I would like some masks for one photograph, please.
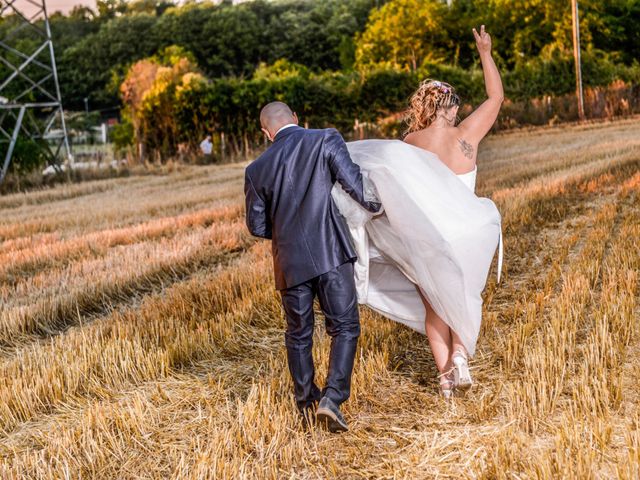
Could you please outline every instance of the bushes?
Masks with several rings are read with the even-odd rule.
[[[133,125],[127,115],[123,114],[121,122],[113,126],[110,135],[111,141],[113,142],[116,152],[120,154],[125,153],[134,143],[134,134]]]
[[[357,92],[358,118],[370,122],[376,122],[380,116],[386,116],[405,109],[409,98],[415,89],[420,79],[419,75],[412,72],[388,70],[379,70],[367,74],[361,78],[359,88]]]
[[[575,69],[573,55],[556,49],[517,66],[513,71],[504,73],[503,78],[507,98],[518,101],[546,95],[561,96],[575,91]],[[630,66],[616,63],[608,53],[592,49],[582,53],[582,75],[584,87],[595,87],[608,85],[618,79],[624,80],[631,83],[638,83],[640,79],[640,69],[637,63]]]
[[[27,138],[23,136],[19,136],[14,147],[12,160],[9,166],[9,172],[15,173],[19,175],[23,175],[40,168],[47,164],[49,150],[44,140],[38,139]],[[0,169],[2,166],[9,143],[3,143],[0,147]]]
[[[121,89],[133,127],[123,125],[121,138],[126,139],[132,128],[142,146],[139,151],[147,151],[155,158],[167,158],[179,152],[195,152],[203,137],[210,133],[218,146],[232,156],[246,154],[254,147],[265,143],[259,124],[259,111],[269,101],[279,100],[288,104],[297,112],[302,123],[312,127],[335,127],[345,133],[352,132],[356,124],[360,129],[355,136],[380,135],[399,136],[403,128],[401,115],[419,81],[426,78],[440,79],[453,84],[466,105],[461,112],[463,116],[485,99],[483,74],[478,68],[466,69],[455,66],[425,62],[418,71],[381,69],[364,72],[333,72],[315,73],[303,66],[281,60],[270,66],[261,65],[251,79],[231,78],[207,79],[201,74],[188,53],[172,46],[166,51],[172,53],[141,61],[133,65]],[[507,100],[496,128],[576,119],[575,102],[571,96],[575,85],[572,60],[556,50],[503,74]],[[585,85],[593,85],[587,96],[587,113],[597,117],[632,113],[638,110],[633,99],[625,106],[621,96],[632,95],[629,85],[619,80],[616,93],[605,88],[615,78],[624,77],[635,83],[640,76],[640,66],[625,67],[617,65],[601,52],[593,51],[585,53],[584,72]]]
[[[495,128],[502,129],[526,125],[544,125],[570,121],[575,121],[579,119],[574,92],[568,94],[556,96],[549,95],[536,98],[517,101],[506,100],[503,106]],[[640,87],[632,86],[621,81],[617,81],[609,86],[586,88],[584,94],[585,116],[590,119],[603,119],[640,113]]]
[[[224,136],[229,154],[237,154],[263,142],[259,121],[260,108],[270,101],[279,100],[289,104],[298,114],[302,123],[314,127],[332,126],[344,131],[350,130],[356,118],[361,121],[374,122],[381,117],[402,110],[417,81],[417,74],[389,70],[373,72],[366,76],[355,73],[330,73],[314,74],[302,67],[282,61],[272,67],[261,67],[253,78],[246,80],[235,78],[208,80],[196,73],[177,72],[173,75],[161,73],[162,69],[153,68],[147,59],[133,66],[128,77],[131,87],[126,81],[121,88],[125,100],[135,97],[136,101],[128,101],[128,112],[133,116],[132,123],[138,133],[140,142],[147,151],[159,153],[163,158],[175,154],[181,144],[193,151],[204,136],[210,134],[219,139]],[[141,68],[154,78],[144,90],[133,95],[127,94],[132,88],[140,86]]]

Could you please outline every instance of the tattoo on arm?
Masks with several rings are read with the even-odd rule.
[[[459,138],[458,141],[461,150],[464,156],[469,159],[472,159],[474,154],[474,150],[473,146],[464,140]]]

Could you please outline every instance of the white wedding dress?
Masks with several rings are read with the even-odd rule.
[[[426,312],[416,286],[420,288],[435,311],[459,336],[470,355],[474,354],[481,323],[482,307],[481,296],[496,249],[501,240],[501,218],[493,201],[474,195],[476,170],[463,175],[456,175],[434,154],[397,140],[367,140],[347,143],[351,157],[360,167],[369,185],[374,185],[385,212],[374,216],[354,201],[337,185],[332,192],[335,203],[347,221],[358,255],[355,271],[359,302],[367,305],[385,316],[424,334]],[[501,269],[502,251],[500,247],[498,275]]]

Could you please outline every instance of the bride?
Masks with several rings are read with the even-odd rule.
[[[473,30],[482,65],[488,98],[457,126],[456,121],[460,100],[453,87],[447,83],[431,80],[422,82],[411,99],[408,115],[408,129],[404,140],[366,140],[348,144],[350,154],[375,189],[384,207],[384,214],[374,216],[358,205],[338,186],[332,191],[336,204],[347,220],[358,254],[355,272],[359,301],[389,318],[426,334],[440,375],[440,386],[443,396],[448,399],[455,389],[467,390],[472,384],[467,358],[474,354],[481,323],[482,305],[481,296],[496,249],[501,240],[501,218],[493,202],[474,195],[478,146],[496,120],[503,98],[503,89],[499,73],[491,54],[491,38],[482,25],[479,33]],[[502,251],[500,247],[498,275],[501,269]]]

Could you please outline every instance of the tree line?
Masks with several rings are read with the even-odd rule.
[[[457,86],[465,104],[460,115],[465,115],[485,98],[482,70],[427,62],[416,70],[380,68],[362,72],[315,72],[302,65],[280,59],[271,65],[261,64],[250,78],[208,78],[200,70],[192,55],[177,46],[172,46],[152,57],[140,61],[133,65],[121,86],[121,95],[124,102],[123,120],[114,131],[115,144],[123,150],[132,144],[138,146],[138,156],[145,159],[152,153],[159,161],[195,149],[205,135],[212,135],[218,154],[249,155],[253,147],[265,141],[258,123],[259,111],[268,101],[281,100],[293,107],[303,124],[314,127],[334,126],[352,138],[369,135],[400,138],[404,130],[402,111],[407,107],[407,100],[422,78],[443,78]],[[611,79],[621,78],[638,83],[638,69],[619,65],[596,58],[584,72],[597,84],[607,85]],[[528,98],[524,86],[537,81],[544,86],[546,69],[505,71],[503,76],[507,96],[521,102]],[[546,122],[550,119],[528,103],[525,107],[509,100],[498,123],[499,127]],[[553,78],[558,82],[565,82],[570,86],[558,92],[563,93],[573,85],[573,66],[571,58],[554,67]],[[565,100],[544,106],[547,111],[553,109],[560,120],[572,120],[577,113],[566,106]],[[587,111],[596,113],[597,105],[587,105]],[[628,107],[613,114],[632,113]],[[590,100],[595,92],[588,91]],[[594,98],[596,102],[609,100]]]
[[[118,87],[132,63],[156,54],[168,46],[177,45],[192,53],[202,72],[209,78],[233,77],[248,78],[262,63],[271,64],[280,58],[303,65],[314,72],[362,70],[381,67],[419,69],[426,61],[468,68],[478,65],[470,29],[483,22],[492,33],[499,65],[506,70],[541,67],[537,64],[571,55],[571,13],[569,0],[454,0],[449,8],[443,0],[256,0],[234,5],[230,2],[188,2],[178,7],[165,0],[99,0],[96,9],[78,6],[69,15],[53,14],[51,23],[64,102],[70,109],[83,109],[85,97],[96,109],[118,105]],[[615,63],[630,65],[640,57],[640,30],[635,27],[640,14],[640,0],[580,0],[583,48],[590,57],[606,57]],[[26,29],[14,41],[23,44],[37,41],[36,34]],[[567,86],[560,82],[539,88],[553,94],[566,90]],[[0,19],[0,38],[16,19],[10,16]]]
[[[515,102],[547,95],[565,95],[574,89],[571,31],[571,12],[569,0],[454,0],[450,6],[442,0],[254,0],[234,5],[230,2],[187,2],[178,6],[164,0],[99,0],[95,10],[78,6],[68,15],[54,14],[51,19],[63,99],[66,109],[83,110],[86,97],[92,110],[124,106],[123,121],[114,136],[119,144],[136,143],[163,156],[174,155],[183,144],[193,145],[204,132],[221,133],[231,150],[261,141],[255,118],[261,104],[275,98],[287,101],[313,126],[334,125],[345,131],[367,122],[389,127],[391,135],[398,133],[398,122],[385,122],[403,109],[408,96],[421,78],[436,77],[456,84],[468,106],[478,102],[483,96],[482,80],[470,28],[484,23],[493,36],[496,60],[503,73],[507,97]],[[618,80],[630,85],[639,84],[640,33],[635,24],[640,15],[640,0],[580,0],[585,85],[598,88]],[[28,29],[12,40],[24,46],[37,40]],[[7,16],[0,20],[0,36],[16,20]]]

